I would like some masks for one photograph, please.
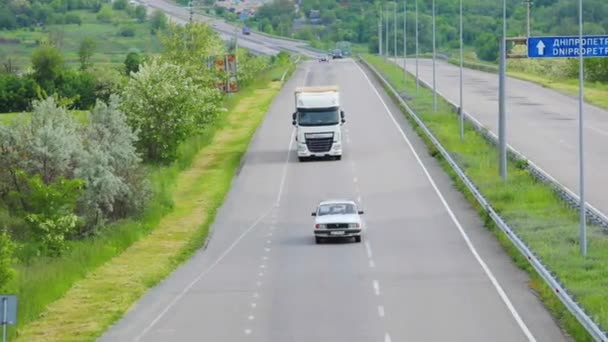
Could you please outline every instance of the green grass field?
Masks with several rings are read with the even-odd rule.
[[[97,44],[92,60],[95,64],[110,64],[123,63],[126,55],[132,49],[151,54],[160,52],[160,43],[156,35],[151,35],[149,23],[138,23],[123,11],[114,11],[114,23],[104,23],[97,21],[96,14],[86,11],[72,11],[79,14],[82,19],[82,25],[71,24],[67,25],[50,25],[46,27],[31,29],[24,29],[9,31],[0,31],[0,37],[8,39],[19,39],[20,44],[0,44],[0,55],[5,60],[9,58],[13,59],[21,69],[28,67],[32,53],[37,45],[37,41],[43,41],[48,39],[50,34],[60,42],[60,49],[67,63],[73,65],[78,63],[78,50],[80,42],[87,37],[93,38]],[[134,27],[135,37],[123,37],[118,34],[119,30],[126,26]]]
[[[8,126],[22,114],[27,116],[31,115],[31,112],[27,112],[23,113],[0,113],[0,125]],[[88,116],[89,112],[80,110],[72,110],[68,111],[73,115],[76,122],[82,124],[86,124],[88,121]]]
[[[281,85],[276,79],[288,66],[278,66],[264,73],[256,84],[242,89],[240,93],[226,99],[227,114],[204,134],[192,138],[180,146],[180,159],[170,166],[150,169],[150,179],[155,192],[155,197],[141,218],[116,223],[94,239],[70,243],[70,252],[59,259],[37,259],[17,265],[18,276],[8,286],[20,295],[19,321],[17,341],[42,341],[93,340],[124,313],[146,290],[162,279],[203,244],[215,214],[229,188],[234,173],[254,131],[266,112],[268,106]],[[10,336],[15,336],[15,328],[10,328]]]
[[[432,92],[422,87],[417,95],[412,77],[405,85],[402,71],[398,66],[379,57],[371,55],[364,55],[365,59],[374,65],[400,93],[404,92],[413,97],[408,103],[418,114],[440,142],[450,153],[493,206],[505,220],[556,275],[578,300],[604,327],[608,327],[608,285],[606,281],[608,273],[608,235],[595,225],[588,226],[589,252],[586,258],[580,256],[578,241],[578,213],[569,207],[547,186],[537,182],[529,172],[510,161],[508,172],[508,181],[505,185],[499,176],[497,164],[498,159],[497,150],[467,124],[464,140],[460,140],[458,119],[446,102],[440,100],[438,113],[432,112]],[[557,319],[576,341],[592,341],[587,333],[561,303],[500,231],[494,229],[498,237],[519,266],[529,271],[532,276],[530,286],[537,291]],[[444,160],[443,166],[456,182],[461,183]],[[475,201],[463,185],[459,183],[459,187],[475,205]],[[440,158],[434,147],[429,147],[433,155]]]

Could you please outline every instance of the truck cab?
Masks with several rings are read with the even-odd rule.
[[[300,161],[313,157],[331,157],[340,160],[342,155],[342,134],[341,127],[345,122],[344,111],[340,108],[339,94],[339,90],[337,86],[318,86],[314,87],[301,87],[296,89],[295,94],[296,111],[292,115],[292,123],[296,128],[297,155]]]

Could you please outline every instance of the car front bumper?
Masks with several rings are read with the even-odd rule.
[[[317,157],[338,156],[342,156],[342,144],[338,142],[334,142],[330,150],[323,152],[311,152],[305,144],[298,144],[298,148],[297,153],[298,157]]]
[[[316,237],[325,237],[332,238],[349,237],[360,236],[362,231],[362,229],[316,229],[315,228],[314,233]]]

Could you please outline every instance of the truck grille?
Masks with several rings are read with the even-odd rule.
[[[312,138],[314,139],[307,138],[306,140],[306,144],[309,151],[317,153],[322,152],[326,152],[330,151],[333,143],[333,137],[329,137],[331,138]]]
[[[327,229],[340,229],[349,228],[349,224],[347,223],[331,223],[326,225]]]

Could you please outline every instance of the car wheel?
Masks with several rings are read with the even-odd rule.
[[[355,236],[354,238],[356,243],[360,243],[361,241],[361,236],[359,235],[360,236]]]
[[[318,244],[320,244],[322,242],[322,238],[321,237],[317,237],[316,235],[315,239],[315,243]]]

